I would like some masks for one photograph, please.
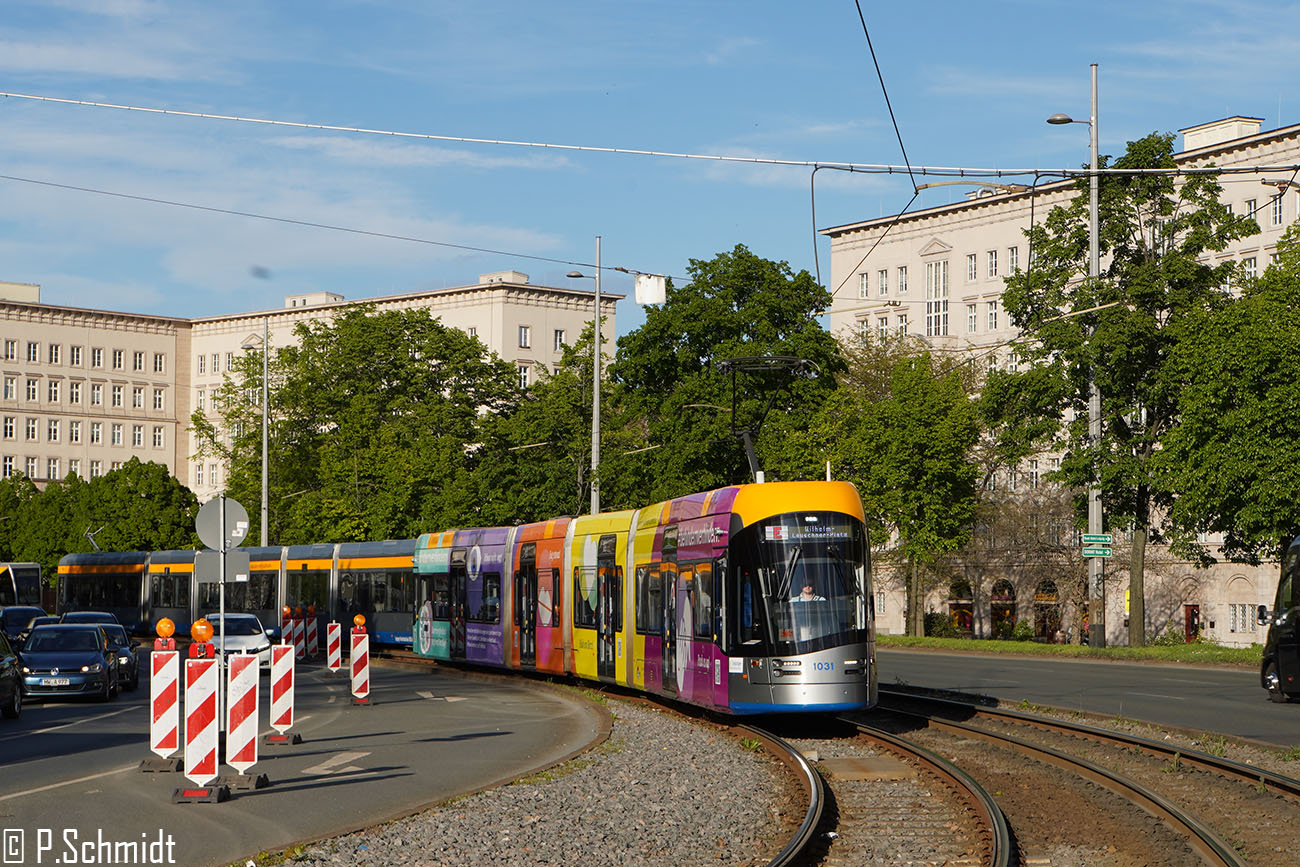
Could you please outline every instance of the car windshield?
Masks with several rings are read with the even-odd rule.
[[[85,630],[37,629],[29,638],[24,649],[25,653],[44,652],[65,652],[94,651],[100,648],[93,631]]]
[[[254,617],[242,617],[238,618],[226,617],[228,634],[233,637],[240,636],[254,636],[262,633],[260,622]],[[221,617],[211,618],[215,635],[223,634]]]
[[[129,645],[129,640],[124,627],[118,626],[104,626],[103,630],[109,643],[116,647],[125,647]]]
[[[29,608],[6,608],[0,615],[2,618],[3,627],[8,630],[18,629],[27,624],[33,616],[39,616],[40,610]]]

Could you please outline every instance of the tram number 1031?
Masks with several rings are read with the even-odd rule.
[[[811,666],[814,671],[834,671],[834,661],[814,661]]]

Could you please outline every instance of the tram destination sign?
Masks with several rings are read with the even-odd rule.
[[[1099,546],[1110,547],[1113,543],[1113,538],[1112,534],[1082,534],[1082,544],[1086,546]]]
[[[1085,558],[1090,557],[1099,557],[1108,558],[1112,556],[1112,549],[1109,547],[1083,547],[1082,554]]]

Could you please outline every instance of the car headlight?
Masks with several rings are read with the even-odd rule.
[[[119,656],[119,664],[130,664],[132,658],[128,656]]]
[[[22,666],[21,670],[23,674],[28,674],[32,673],[30,668],[26,666]]]
[[[256,649],[252,652],[259,653],[267,651],[271,648],[271,643],[266,643],[268,644],[261,645],[255,648]]]
[[[84,673],[97,673],[103,671],[104,667],[102,663],[98,663],[82,666],[81,671]]]

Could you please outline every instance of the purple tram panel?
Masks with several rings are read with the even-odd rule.
[[[504,666],[502,593],[506,559],[506,542],[509,532],[508,527],[456,531],[452,560],[452,581],[464,584],[454,596],[462,601],[462,609],[453,620],[453,645],[457,643],[456,626],[463,628],[463,658],[472,662],[498,666]]]

